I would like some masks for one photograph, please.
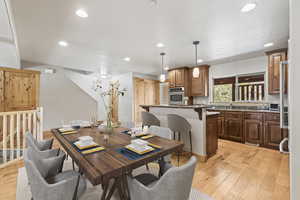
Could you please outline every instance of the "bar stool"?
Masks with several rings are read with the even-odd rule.
[[[184,118],[178,115],[174,114],[169,114],[167,115],[168,121],[168,127],[173,131],[174,135],[174,141],[175,139],[176,133],[178,133],[178,139],[180,142],[181,138],[181,134],[189,134],[190,142],[190,151],[192,156],[192,143],[191,128],[191,124]]]
[[[149,126],[160,126],[160,120],[153,114],[149,112],[142,111],[141,114],[142,120],[142,124],[143,128],[145,126],[151,127]]]

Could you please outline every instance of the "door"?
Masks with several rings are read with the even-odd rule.
[[[174,88],[175,86],[176,80],[175,76],[176,78],[175,70],[170,71],[168,72],[169,80],[169,86],[170,88]]]
[[[175,71],[175,86],[178,87],[184,87],[184,76],[185,70],[183,69],[178,69],[173,71]]]
[[[245,141],[249,143],[255,144],[259,144],[259,145],[263,144],[263,128],[262,121],[251,119],[245,119],[244,122],[244,129]]]
[[[145,104],[145,91],[144,80],[142,79],[135,78],[134,81],[134,97],[135,104],[134,102],[135,111],[134,118],[135,122],[141,122],[141,112],[145,110],[139,106]]]
[[[38,104],[38,93],[39,75],[36,74],[23,71],[17,72],[19,71],[6,71],[4,72],[5,80],[5,86],[4,91],[5,95],[5,111],[31,110],[36,108]]]
[[[269,55],[269,61],[268,72],[269,78],[268,76],[269,90],[269,94],[279,94],[280,90],[280,63],[281,61],[285,61],[287,58],[285,50],[284,52],[278,52],[270,54]],[[285,76],[287,77],[288,70],[286,70],[286,74]],[[287,92],[287,87],[286,90]]]
[[[283,135],[280,127],[280,123],[278,122],[270,121],[266,121],[265,124],[264,145],[265,146],[269,148],[277,149],[279,149],[279,145],[280,143],[283,139]]]

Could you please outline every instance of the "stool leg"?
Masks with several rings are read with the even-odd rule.
[[[181,141],[181,134],[182,133],[178,132],[178,139],[179,137],[178,141]]]
[[[191,152],[193,152],[192,149],[192,140],[191,131],[189,131],[190,139],[190,145],[191,157],[193,153]]]

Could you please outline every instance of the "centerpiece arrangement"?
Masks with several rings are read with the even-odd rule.
[[[94,91],[99,93],[100,95],[101,100],[105,109],[106,115],[106,121],[101,125],[105,125],[102,127],[105,127],[105,132],[109,134],[113,132],[113,128],[119,126],[120,124],[118,116],[118,112],[119,96],[124,96],[127,89],[123,88],[124,89],[120,89],[120,85],[119,81],[110,81],[107,89],[104,88],[102,83],[101,80],[96,80],[94,84]]]

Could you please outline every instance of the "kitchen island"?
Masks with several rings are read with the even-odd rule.
[[[183,117],[191,124],[192,128],[192,137],[193,153],[199,156],[201,161],[206,161],[207,157],[206,139],[206,121],[207,115],[217,115],[219,112],[208,112],[207,109],[210,106],[202,105],[141,105],[145,110],[155,115],[160,121],[162,127],[168,127],[167,118],[167,114],[176,114]],[[187,135],[182,134],[181,138],[185,145],[184,150],[189,152],[190,146],[188,133]]]

